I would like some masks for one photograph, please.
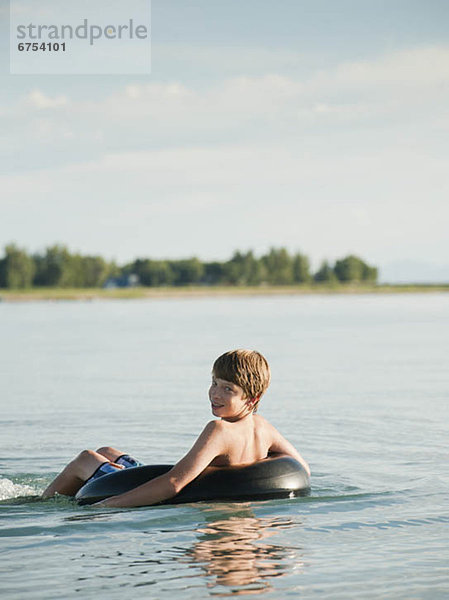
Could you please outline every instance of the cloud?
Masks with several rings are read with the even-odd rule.
[[[449,47],[411,49],[373,60],[347,63],[307,77],[293,78],[275,74],[227,79],[199,89],[178,83],[130,83],[101,98],[80,101],[67,92],[50,94],[35,88],[14,105],[4,106],[4,132],[10,158],[3,161],[3,174],[0,178],[3,228],[9,239],[27,240],[36,247],[55,241],[65,241],[73,247],[129,259],[137,255],[174,256],[197,254],[204,258],[224,258],[237,248],[265,251],[269,245],[285,245],[294,250],[300,248],[317,260],[355,252],[375,262],[398,258],[424,256],[428,261],[449,251],[445,224],[449,219],[447,200],[449,189],[445,149],[447,125]]]
[[[361,61],[344,63],[336,68],[333,77],[335,82],[346,87],[354,86],[358,87],[362,85],[371,88],[379,86],[389,86],[395,88],[406,86],[414,87],[443,85],[448,83],[449,69],[449,48],[442,46],[422,47],[398,51],[374,61]],[[324,76],[326,86],[329,78]]]
[[[447,127],[449,47],[429,47],[402,51],[370,61],[348,62],[301,79],[271,74],[258,77],[245,76],[223,80],[204,89],[195,89],[176,82],[168,83],[130,84],[102,98],[87,101],[70,98],[67,93],[50,95],[36,88],[18,102],[2,110],[7,117],[3,130],[14,161],[18,148],[29,148],[22,161],[22,168],[41,166],[46,154],[35,149],[43,143],[64,162],[78,162],[86,156],[100,156],[106,147],[109,151],[138,151],[149,148],[234,143],[304,140],[326,144],[330,135],[358,133],[362,127],[366,143],[370,144],[368,133],[376,136],[380,128],[396,136],[399,129],[428,129],[433,126]],[[41,126],[43,113],[47,124]],[[9,168],[6,160],[2,168]]]
[[[45,94],[41,90],[35,89],[28,94],[25,98],[25,102],[32,107],[39,110],[46,109],[54,109],[59,107],[68,105],[68,99],[66,96],[62,95],[51,97]]]
[[[364,119],[368,123],[388,113],[397,117],[405,106],[416,107],[430,99],[434,101],[436,91],[441,101],[449,95],[448,82],[449,48],[435,47],[403,51],[372,61],[349,62],[302,79],[270,74],[258,77],[242,76],[225,80],[204,90],[197,91],[178,84],[146,84],[130,86],[90,108],[91,112],[100,112],[109,117],[126,116],[132,121],[146,118],[152,126],[156,123],[167,126],[171,123],[191,132],[194,128],[224,134],[230,127],[234,130],[244,126],[253,130],[264,125],[268,138],[273,134],[273,128],[285,132],[287,125],[297,131],[303,126],[305,118],[315,119],[312,123],[319,127],[318,117],[326,118],[326,126],[330,124],[329,117],[334,117],[339,126],[342,117],[347,121]],[[90,110],[85,104],[81,110]]]

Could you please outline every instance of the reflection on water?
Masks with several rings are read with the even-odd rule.
[[[84,514],[78,515],[72,515],[64,518],[64,521],[69,522],[82,522],[91,523],[97,521],[110,521],[114,520],[116,513],[106,512],[102,512],[98,511],[97,513],[89,513],[85,515]]]
[[[290,518],[256,518],[250,508],[239,505],[238,513],[235,508],[229,507],[229,516],[221,514],[220,520],[212,520],[203,526],[197,528],[198,540],[187,554],[195,564],[201,566],[209,580],[208,587],[224,586],[232,589],[221,592],[217,591],[214,595],[226,596],[261,593],[272,590],[271,579],[285,576],[292,566],[303,566],[297,548],[290,547],[265,541],[276,534],[279,529],[286,529],[296,525]]]
[[[145,510],[84,511],[62,517],[61,522],[86,542],[70,559],[76,590],[80,592],[86,589],[111,589],[119,584],[121,589],[150,587],[155,597],[173,597],[189,589],[193,597],[197,597],[201,588],[210,596],[256,595],[280,589],[274,582],[287,575],[299,575],[303,569],[302,549],[289,543],[303,525],[296,516],[256,516],[250,503],[197,505],[179,521],[172,523],[173,511],[164,511],[157,508]],[[64,527],[55,526],[51,533],[60,534]]]

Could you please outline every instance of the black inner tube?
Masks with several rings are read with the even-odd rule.
[[[278,456],[267,458],[247,466],[208,467],[194,480],[182,489],[176,496],[159,504],[173,504],[203,501],[240,501],[285,498],[307,495],[310,490],[310,478],[300,463],[290,456]],[[112,496],[119,495],[169,471],[174,465],[148,465],[140,467],[130,468],[106,475],[85,484],[77,493],[75,499],[80,505],[91,504]]]

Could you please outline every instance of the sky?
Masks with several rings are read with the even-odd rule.
[[[149,75],[9,75],[9,3],[0,0],[1,34],[0,111],[0,249],[12,241],[33,253],[59,242],[83,254],[99,254],[122,264],[138,257],[227,260],[236,249],[262,254],[274,246],[308,254],[315,269],[325,259],[332,261],[352,253],[379,267],[382,281],[449,282],[449,146],[449,3],[445,0],[282,0],[152,0],[152,69]]]

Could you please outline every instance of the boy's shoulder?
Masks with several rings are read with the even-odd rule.
[[[239,423],[239,421],[234,422],[221,419],[214,419],[209,421],[204,428],[204,433],[211,435],[225,432],[233,430],[236,423]],[[267,419],[258,414],[253,414],[252,416],[255,427],[257,429],[268,431],[268,430],[272,431],[276,429]]]
[[[272,439],[276,438],[279,434],[277,428],[273,425],[265,418],[258,414],[254,416],[257,430],[263,435],[267,438]]]
[[[219,427],[230,426],[235,423],[240,421],[226,421],[228,420],[217,418],[219,419],[213,419],[208,422],[205,426],[210,428]],[[252,417],[256,423],[269,425],[271,428],[272,426],[268,420],[264,417],[259,414],[253,414]]]
[[[224,431],[226,427],[227,423],[224,421],[220,419],[213,419],[208,422],[205,426],[203,430],[203,433],[211,435]]]
[[[261,427],[270,428],[272,428],[273,427],[269,421],[265,418],[258,414],[253,415],[253,416],[257,425]]]
[[[207,423],[205,427],[206,429],[210,429],[212,430],[223,426],[224,421],[221,419],[212,419]]]

